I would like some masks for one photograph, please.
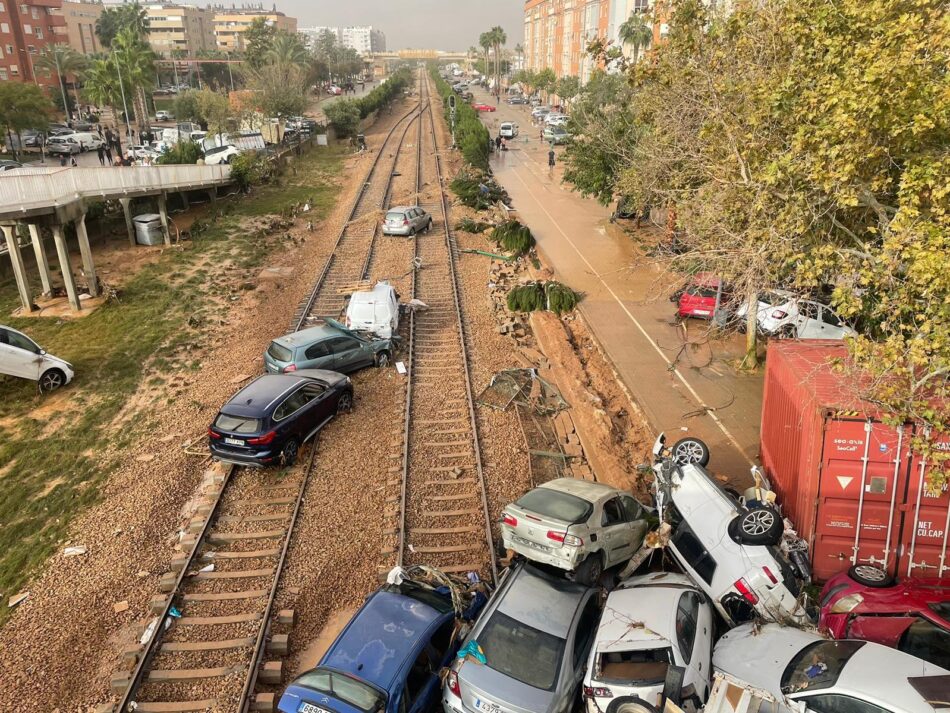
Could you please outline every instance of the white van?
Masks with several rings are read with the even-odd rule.
[[[394,288],[387,282],[383,281],[376,284],[371,291],[354,292],[351,296],[346,310],[345,327],[360,332],[369,332],[381,338],[387,339],[392,337],[398,330],[399,317],[399,305],[398,296]]]
[[[0,324],[0,374],[37,381],[41,391],[46,392],[54,390],[70,382],[75,374],[71,364],[49,354],[23,333]]]
[[[519,132],[517,123],[513,122],[504,122],[500,124],[499,135],[503,138],[511,139],[518,136]]]
[[[99,147],[104,145],[104,141],[97,133],[89,132],[77,132],[69,136],[80,144],[80,150],[83,151],[97,150]]]

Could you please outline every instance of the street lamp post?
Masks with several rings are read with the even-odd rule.
[[[230,86],[232,92],[235,91],[232,71],[230,57],[230,53],[226,51],[227,65],[229,74]]]
[[[115,60],[123,103],[124,112],[125,114],[126,134],[127,140],[129,136],[129,115],[123,81],[122,82],[121,70],[118,59],[118,55],[113,49],[113,56]],[[121,138],[120,140],[120,155],[121,153]]]

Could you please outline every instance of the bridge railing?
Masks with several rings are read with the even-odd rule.
[[[124,194],[162,190],[174,190],[180,187],[226,184],[230,177],[230,165],[223,164],[211,166],[191,165],[160,165],[156,166],[92,168],[76,167],[35,168],[31,167],[0,173],[0,214],[10,214],[20,209],[25,210],[47,206],[53,207],[67,204],[84,197],[120,197]]]

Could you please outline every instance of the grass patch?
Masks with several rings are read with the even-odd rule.
[[[305,193],[314,200],[314,219],[325,217],[339,193],[334,178],[342,168],[342,150],[311,151],[297,163],[297,175],[283,178],[283,186],[264,187],[234,201],[224,217],[202,230],[187,251],[167,251],[159,262],[143,267],[123,288],[120,299],[79,320],[21,319],[6,317],[18,304],[13,278],[0,282],[0,307],[4,323],[26,332],[45,348],[75,365],[76,381],[58,394],[40,398],[33,382],[0,377],[0,482],[4,491],[0,503],[0,595],[4,599],[25,588],[32,575],[61,542],[73,517],[98,500],[101,483],[123,462],[121,452],[151,427],[143,417],[119,429],[110,426],[133,393],[143,384],[162,385],[174,371],[195,371],[200,363],[190,352],[184,360],[176,356],[176,349],[187,344],[208,344],[207,320],[193,317],[213,313],[206,295],[217,291],[207,280],[188,277],[197,268],[202,276],[223,279],[229,263],[249,268],[261,266],[282,241],[266,238],[257,230],[239,230],[242,217],[281,212]],[[0,625],[11,611],[1,606]],[[51,398],[57,403],[44,408]]]

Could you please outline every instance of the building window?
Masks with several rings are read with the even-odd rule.
[[[19,72],[18,65],[15,65],[15,64],[10,66],[10,71],[13,76],[19,76]]]
[[[29,45],[28,48],[28,52],[31,54],[36,54],[36,47],[33,45]]]
[[[32,25],[28,24],[24,24],[23,26],[25,34],[30,35],[32,34]]]
[[[8,33],[10,32],[8,23],[0,23],[0,32],[4,33]]]
[[[21,14],[28,14],[29,9],[27,5],[25,4],[21,4],[20,7]]]
[[[3,2],[0,2],[0,12],[5,12],[5,6]]]
[[[37,39],[43,39],[44,37],[43,33],[41,28],[37,27],[35,31],[35,35]]]
[[[4,81],[8,79],[8,75],[7,70],[6,68],[0,68],[0,80]]]
[[[31,15],[33,19],[39,19],[40,15],[38,8],[32,6],[31,11]]]
[[[6,47],[7,54],[12,56],[14,51],[12,45],[8,44]]]

